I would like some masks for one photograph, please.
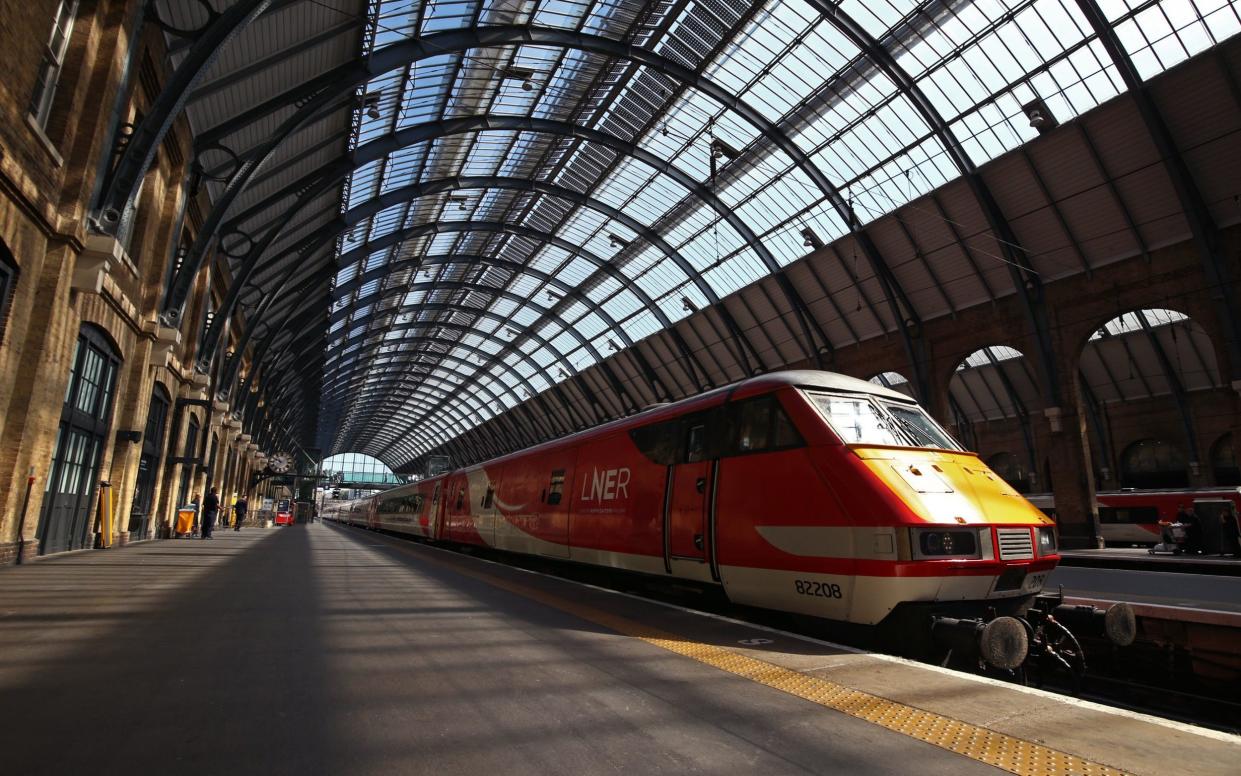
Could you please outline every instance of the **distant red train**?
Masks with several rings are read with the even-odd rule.
[[[341,512],[341,521],[443,542],[474,545],[720,586],[732,602],[873,626],[900,613],[924,618],[933,613],[964,617],[1024,613],[1058,560],[1055,524],[971,453],[963,450],[910,398],[865,381],[826,372],[790,371],[756,377],[539,446],[376,495],[365,511]]]
[[[1173,522],[1181,506],[1194,511],[1200,519],[1207,551],[1217,551],[1219,515],[1222,508],[1230,502],[1241,515],[1241,487],[1217,487],[1213,488],[1151,490],[1130,489],[1098,492],[1096,498],[1098,506],[1101,538],[1109,545],[1152,545],[1160,541],[1161,530],[1160,521]],[[1051,494],[1035,494],[1027,497],[1033,504],[1051,516],[1055,517],[1055,500]]]

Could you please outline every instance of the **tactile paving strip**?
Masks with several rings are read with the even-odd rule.
[[[1120,776],[1124,771],[1038,744],[821,679],[716,646],[682,638],[596,608],[568,600],[533,587],[419,552],[419,559],[450,567],[453,571],[634,638],[716,668],[911,737],[1020,776]]]

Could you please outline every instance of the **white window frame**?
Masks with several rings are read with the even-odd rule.
[[[46,128],[51,111],[77,13],[80,0],[60,0],[49,37],[40,66],[34,92],[31,99],[30,114],[41,130]]]

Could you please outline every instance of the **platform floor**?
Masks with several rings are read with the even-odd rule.
[[[1159,571],[1060,565],[1047,580],[1048,589],[1052,590],[1063,587],[1066,596],[1096,600],[1115,601],[1241,613],[1241,577],[1182,572],[1177,570]]]
[[[368,773],[503,774],[686,773],[885,773],[960,774],[997,772],[992,762],[1014,772],[1159,773],[1235,774],[1241,739],[1120,714],[1038,693],[712,618],[361,531],[317,524],[270,530],[219,531],[215,540],[176,540],[70,555],[0,571],[0,725],[4,774],[123,773],[267,774]]]

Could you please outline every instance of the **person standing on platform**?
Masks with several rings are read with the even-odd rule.
[[[233,507],[234,513],[234,532],[240,531],[240,528],[246,517],[248,510],[248,503],[244,494],[238,498]]]
[[[220,504],[217,488],[212,487],[203,504],[202,539],[211,539],[215,523],[219,512]]]
[[[1223,509],[1220,515],[1221,529],[1221,540],[1219,556],[1229,554],[1236,558],[1241,557],[1241,523],[1239,523],[1235,507],[1230,504]]]
[[[1193,509],[1186,508],[1184,504],[1178,504],[1177,521],[1183,524],[1185,533],[1185,542],[1184,549],[1186,553],[1193,555],[1199,554],[1202,547],[1202,538],[1201,525],[1197,515]]]

